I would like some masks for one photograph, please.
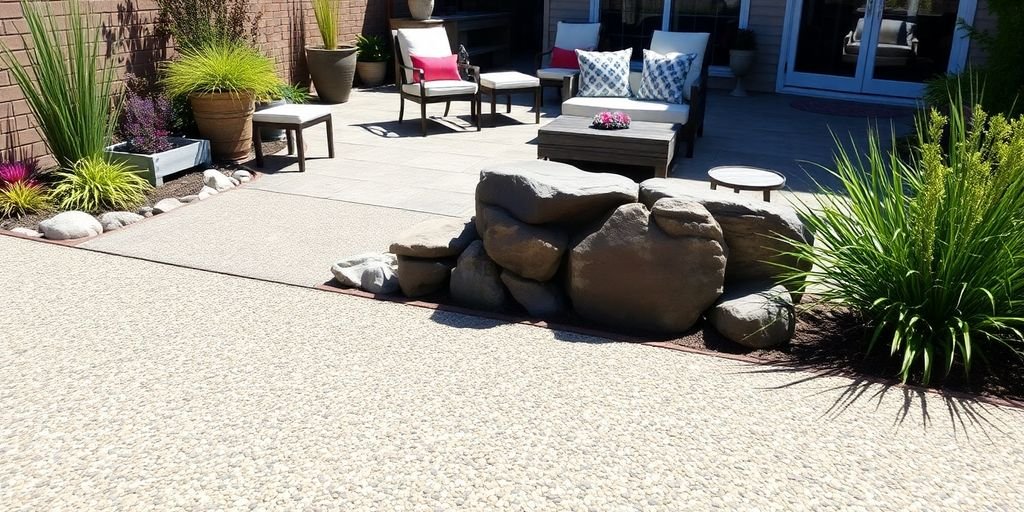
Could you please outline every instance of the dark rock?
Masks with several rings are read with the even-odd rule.
[[[557,271],[568,244],[568,234],[560,228],[531,225],[518,221],[501,208],[489,206],[480,206],[476,219],[477,227],[487,253],[496,263],[520,276],[537,281],[546,281],[552,278]]]

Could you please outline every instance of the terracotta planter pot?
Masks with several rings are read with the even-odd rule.
[[[252,147],[252,117],[254,110],[254,96],[250,93],[208,93],[190,95],[190,101],[199,131],[203,138],[210,140],[212,157],[217,160],[236,162],[244,161]]]
[[[417,20],[425,20],[431,17],[434,6],[434,0],[408,0],[408,5],[411,17]]]
[[[357,51],[355,47],[341,47],[333,50],[327,50],[323,48],[306,48],[306,54],[308,67],[317,94],[321,101],[328,103],[343,103],[348,102],[355,75],[357,60]]]
[[[376,87],[380,85],[384,82],[387,69],[387,62],[358,62],[357,69],[360,81],[364,87]]]

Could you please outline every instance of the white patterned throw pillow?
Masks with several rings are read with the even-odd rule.
[[[678,104],[685,103],[684,85],[691,66],[697,55],[689,53],[670,53],[665,55],[649,50],[644,50],[643,74],[641,87],[637,94],[637,98],[643,100],[652,100]]]
[[[630,97],[629,76],[630,70],[629,61],[632,54],[632,48],[614,52],[593,52],[576,50],[580,66],[580,86],[578,95],[584,97]]]

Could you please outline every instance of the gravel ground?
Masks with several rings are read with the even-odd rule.
[[[0,507],[12,510],[452,510],[705,510],[711,508],[774,510],[884,509],[889,510],[1013,510],[1024,501],[1024,446],[1020,441],[1024,415],[1020,411],[830,377],[770,369],[708,357],[600,339],[162,265],[0,236],[5,304],[0,326]]]

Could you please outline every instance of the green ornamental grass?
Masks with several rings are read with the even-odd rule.
[[[337,28],[340,17],[340,4],[339,0],[311,0],[315,18],[325,49],[332,50],[337,48]]]
[[[969,376],[977,361],[999,346],[1021,355],[1024,343],[1020,328],[1024,323],[1024,118],[989,117],[980,107],[965,109],[963,100],[954,99],[949,117],[934,111],[919,123],[915,155],[906,160],[881,151],[878,136],[873,133],[863,158],[839,149],[834,173],[843,189],[825,196],[817,210],[804,206],[802,213],[816,233],[818,244],[798,246],[795,255],[815,266],[810,272],[792,272],[791,279],[816,281],[823,286],[822,300],[840,304],[862,313],[871,324],[871,335],[866,341],[869,351],[883,345],[900,363],[899,373],[904,382],[912,379],[927,384],[937,372],[945,375],[958,366]]]
[[[30,33],[26,41],[28,65],[21,64],[8,45],[3,45],[0,57],[24,95],[51,152],[62,167],[68,168],[82,158],[100,155],[111,140],[118,117],[118,105],[111,102],[115,95],[114,66],[106,65],[101,28],[93,22],[92,17],[82,11],[77,0],[67,0],[67,15],[59,18],[52,15],[46,3],[21,0],[21,7]]]
[[[272,61],[253,48],[244,44],[221,41],[210,43],[199,49],[186,51],[177,59],[166,64],[162,81],[166,92],[172,96],[185,96],[204,93],[250,93],[260,97],[268,97],[276,92],[281,84],[275,73]]]
[[[53,196],[57,199],[59,207],[64,210],[80,210],[88,212],[98,212],[106,210],[132,210],[142,204],[148,191],[152,188],[146,180],[133,171],[133,168],[123,163],[110,162],[100,157],[90,157],[77,162],[71,170],[57,173],[58,181],[52,190]]]
[[[42,185],[28,181],[17,181],[0,186],[0,218],[6,218],[17,217],[47,210],[53,206],[48,193]]]

